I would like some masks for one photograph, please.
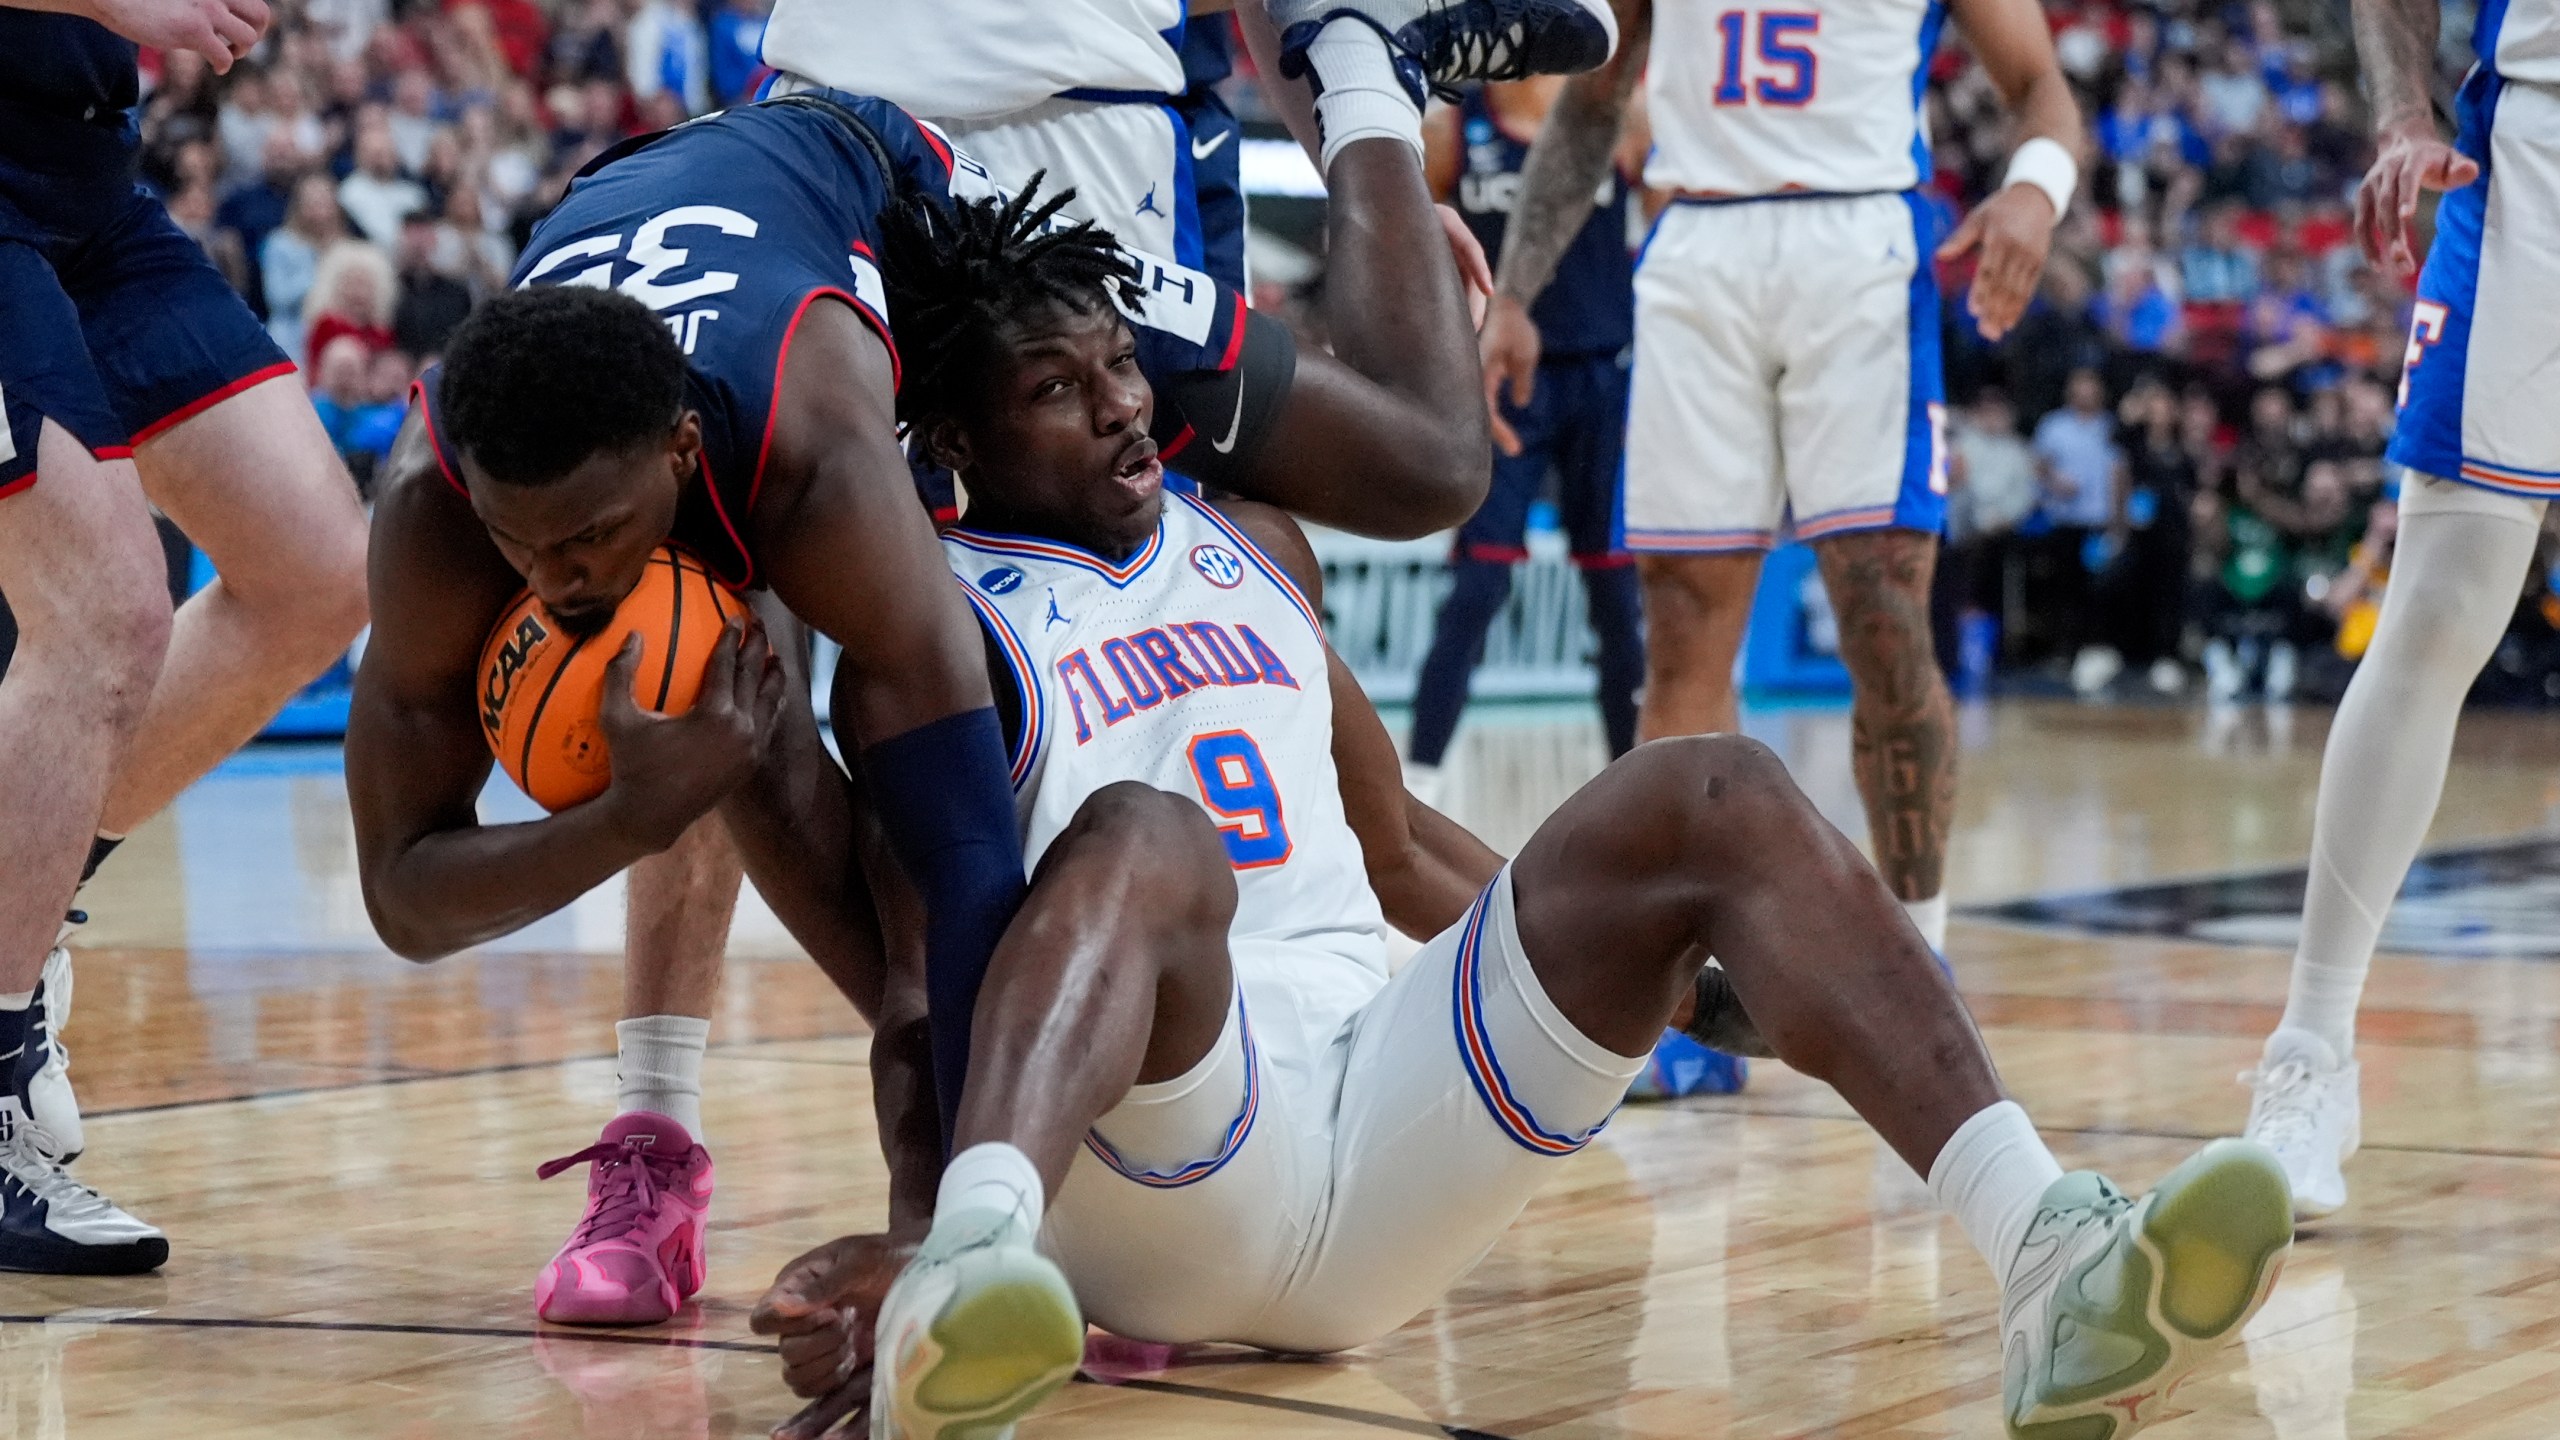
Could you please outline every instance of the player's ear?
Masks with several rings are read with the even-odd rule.
[[[699,412],[687,408],[679,417],[669,437],[669,455],[672,469],[679,482],[689,481],[699,475],[702,446],[702,432]]]
[[[927,455],[936,463],[957,474],[969,470],[973,457],[973,449],[966,432],[955,419],[939,417],[928,421],[921,431]]]

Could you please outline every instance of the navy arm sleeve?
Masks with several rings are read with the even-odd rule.
[[[888,839],[920,891],[926,908],[927,994],[935,1081],[947,1157],[968,1067],[973,1012],[994,949],[1025,894],[1025,871],[1003,732],[992,706],[943,718],[869,747],[862,753],[866,776]]]

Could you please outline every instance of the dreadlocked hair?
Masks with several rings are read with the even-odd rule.
[[[882,270],[905,367],[896,404],[899,423],[912,428],[925,418],[963,412],[1006,328],[1046,305],[1089,313],[1116,300],[1133,306],[1139,300],[1138,267],[1109,232],[1090,222],[1055,223],[1055,216],[1077,193],[1071,188],[1039,201],[1043,171],[1013,197],[937,203],[913,196],[890,211],[882,238]]]

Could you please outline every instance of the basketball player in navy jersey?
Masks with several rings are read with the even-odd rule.
[[[894,1136],[893,1169],[942,1174],[924,1237],[848,1236],[788,1266],[752,1317],[812,1406],[777,1433],[813,1436],[868,1398],[873,1437],[996,1440],[1076,1370],[1088,1319],[1127,1337],[1325,1354],[1377,1340],[1433,1302],[1491,1246],[1539,1186],[1600,1130],[1712,950],[1785,1059],[1832,1084],[1919,1173],[2001,1279],[2006,1419],[2012,1436],[2122,1440],[2164,1416],[2167,1393],[2263,1303],[2291,1240],[2289,1201],[2275,1159],[2247,1141],[2213,1142],[2137,1202],[2092,1173],[2065,1175],[1999,1081],[1964,1008],[1880,879],[1758,744],[1734,735],[1661,741],[1621,759],[1562,806],[1509,863],[1404,791],[1392,741],[1321,631],[1318,564],[1297,524],[1271,506],[1169,495],[1145,438],[1154,400],[1108,292],[1128,274],[1097,229],[1046,234],[1018,208],[985,203],[943,217],[902,210],[889,236],[893,308],[905,320],[913,368],[899,413],[962,478],[972,510],[942,544],[982,621],[1034,881],[991,966],[952,1161]],[[1384,960],[1387,924],[1425,943],[1392,977]],[[850,845],[834,816],[796,829],[812,851]],[[1073,618],[1048,629],[1047,600]]]
[[[703,843],[702,827],[666,828],[668,814],[703,815],[725,786],[667,783],[645,763],[596,802],[528,826],[480,827],[472,804],[490,763],[474,717],[475,660],[489,624],[527,583],[571,629],[602,624],[658,543],[674,535],[734,584],[768,584],[787,611],[847,647],[834,706],[899,858],[922,886],[934,991],[883,1000],[883,1048],[932,1043],[942,1102],[956,1102],[974,978],[1022,883],[1001,751],[966,608],[940,574],[889,415],[899,362],[875,262],[878,214],[897,196],[989,193],[990,177],[930,128],[879,100],[803,89],[624,146],[600,159],[535,233],[515,278],[538,293],[501,299],[456,340],[443,373],[420,386],[376,510],[375,637],[358,680],[347,758],[367,901],[386,942],[427,958],[518,928],[633,863]],[[1330,356],[1295,356],[1285,331],[1199,271],[1149,258],[1137,316],[1141,357],[1168,397],[1156,414],[1155,452],[1213,483],[1369,533],[1414,534],[1455,522],[1481,498],[1488,443],[1458,280],[1421,178],[1418,148],[1388,135],[1339,145],[1331,171]],[[699,1065],[726,901],[717,880],[664,863],[632,887],[659,906],[656,952],[701,957],[703,970],[670,975],[634,945],[631,1008],[693,1023],[624,1043],[624,1113],[593,1148],[588,1215],[536,1287],[539,1311],[552,1320],[631,1324],[664,1318],[694,1287],[710,1164],[698,1141]],[[544,286],[612,288],[658,311],[688,359],[667,415],[632,417],[629,343],[602,317],[542,309]],[[733,775],[762,752],[707,720],[665,731],[677,752],[701,735],[703,776]],[[932,1087],[883,1097],[897,1123],[933,1132]],[[1343,19],[1371,44],[1366,57],[1391,70],[1387,45],[1364,20]]]
[[[1612,758],[1633,748],[1642,657],[1638,595],[1630,557],[1615,544],[1633,297],[1630,225],[1635,176],[1649,141],[1637,122],[1620,138],[1619,161],[1531,314],[1544,344],[1534,391],[1503,396],[1494,416],[1497,454],[1488,500],[1458,533],[1451,564],[1454,580],[1420,673],[1408,758],[1418,793],[1428,796],[1466,703],[1469,682],[1493,618],[1509,592],[1512,566],[1523,560],[1527,514],[1553,472],[1573,561],[1581,572],[1598,649],[1598,701]],[[1426,121],[1426,156],[1433,190],[1458,210],[1487,253],[1499,254],[1525,157],[1563,79],[1543,78],[1483,87]]]
[[[21,635],[0,693],[0,1083],[0,1269],[71,1273],[147,1271],[166,1258],[166,1239],[63,1172],[85,1143],[60,1036],[73,994],[68,939],[77,889],[121,837],[265,725],[283,703],[342,654],[363,623],[363,523],[356,496],[288,361],[201,250],[136,183],[137,42],[201,52],[220,71],[256,42],[269,16],[265,0],[0,0],[0,579]],[[172,615],[151,506],[167,514],[214,562],[222,577]]]

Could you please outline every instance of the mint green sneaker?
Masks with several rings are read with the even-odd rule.
[[[1080,1308],[1062,1271],[1036,1249],[1035,1237],[1015,1213],[975,1210],[938,1218],[925,1243],[889,1291],[879,1315],[871,1410],[872,1440],[1011,1440],[1015,1422],[1073,1376],[1082,1358],[1085,1327]]]
[[[2273,1289],[2292,1238],[2292,1204],[2282,1168],[2266,1149],[2247,1140],[2212,1141],[2138,1201],[2125,1196],[2099,1174],[2075,1171],[2050,1186],[2006,1278],[2003,1303],[2004,1417],[2011,1440],[2125,1440],[2161,1418],[2174,1387],[2243,1327]]]

